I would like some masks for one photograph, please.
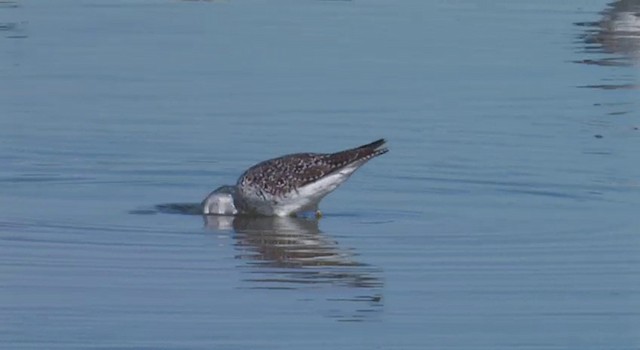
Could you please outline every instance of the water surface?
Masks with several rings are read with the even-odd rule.
[[[638,349],[640,345],[640,217],[640,175],[637,65],[638,1],[495,1],[488,4],[471,1],[112,1],[0,1],[0,348],[15,349],[329,349]],[[233,183],[243,170],[261,160],[297,151],[330,152],[366,143],[381,137],[389,139],[391,152],[369,163],[322,203],[323,219],[216,218],[157,210],[159,205],[200,202],[214,187]]]

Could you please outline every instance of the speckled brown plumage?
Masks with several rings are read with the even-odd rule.
[[[242,193],[252,193],[266,200],[293,192],[306,185],[312,183],[345,167],[358,162],[364,163],[371,158],[387,153],[388,149],[382,147],[385,142],[383,138],[372,143],[351,149],[334,153],[323,154],[317,153],[300,153],[287,155],[261,162],[248,169],[238,180],[237,185]]]

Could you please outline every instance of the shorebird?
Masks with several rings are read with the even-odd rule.
[[[287,155],[261,162],[251,167],[240,176],[235,186],[221,186],[209,194],[202,203],[203,213],[208,214],[228,215],[247,214],[271,216],[294,216],[299,213],[308,212],[315,212],[317,216],[321,216],[318,206],[321,200],[349,178],[354,172],[371,159],[389,151],[384,146],[386,140],[380,139],[369,144],[333,153],[299,153]]]

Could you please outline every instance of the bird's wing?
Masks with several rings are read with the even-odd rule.
[[[385,142],[383,138],[372,143],[355,148],[329,154],[307,153],[302,153],[287,155],[262,162],[250,168],[239,178],[238,183],[240,188],[252,187],[271,194],[276,195],[289,192],[318,180],[349,165],[359,162],[363,163],[372,158],[385,153],[389,150],[382,147]]]

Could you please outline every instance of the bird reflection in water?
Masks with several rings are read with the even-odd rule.
[[[380,269],[355,261],[356,254],[352,251],[340,247],[337,242],[321,232],[316,219],[287,217],[265,217],[225,216],[205,215],[204,218],[206,227],[212,230],[230,230],[234,231],[235,247],[238,252],[236,258],[245,262],[240,266],[249,276],[242,281],[250,283],[250,288],[263,289],[292,289],[315,288],[321,286],[346,287],[350,294],[345,297],[339,297],[329,300],[357,302],[356,309],[348,315],[332,315],[342,321],[360,321],[373,312],[380,310],[382,303],[381,290],[383,283],[379,277]]]
[[[599,21],[574,23],[578,26],[584,27],[584,32],[580,34],[578,38],[586,53],[593,54],[613,54],[617,55],[581,60],[577,62],[605,66],[626,66],[640,63],[640,0],[619,0],[608,5],[606,9],[601,12],[601,17]],[[635,86],[629,83],[628,88]]]

